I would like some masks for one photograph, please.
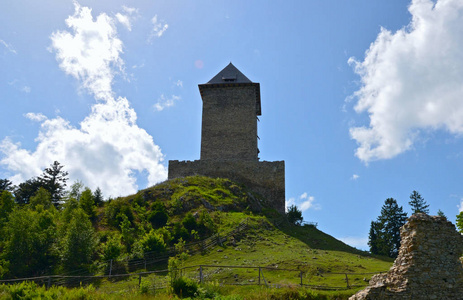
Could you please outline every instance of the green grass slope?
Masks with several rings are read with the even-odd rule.
[[[152,202],[163,202],[169,215],[169,220],[166,227],[171,228],[180,223],[187,214],[192,214],[197,220],[200,213],[207,213],[214,223],[215,232],[209,232],[209,236],[215,234],[226,238],[222,244],[212,249],[191,255],[185,262],[185,266],[209,265],[204,270],[204,280],[233,284],[245,284],[254,283],[260,279],[256,267],[269,268],[262,271],[266,283],[274,284],[300,284],[300,271],[303,271],[303,284],[331,287],[339,287],[346,286],[345,273],[360,273],[349,275],[350,285],[365,284],[365,279],[369,279],[372,275],[362,273],[376,273],[388,270],[393,261],[383,258],[375,258],[364,252],[351,247],[312,226],[296,226],[288,223],[285,217],[272,210],[266,208],[266,200],[242,186],[227,179],[216,179],[198,176],[170,180],[139,192],[137,194],[115,200],[133,204],[141,201],[148,208]],[[247,227],[235,234],[229,234],[245,220]],[[197,268],[190,272],[189,276],[197,278],[199,276]],[[206,236],[188,240],[187,243],[196,242],[206,238]],[[135,213],[134,222],[142,218]],[[278,270],[299,270],[297,271],[280,271]],[[237,268],[238,266],[251,268]]]

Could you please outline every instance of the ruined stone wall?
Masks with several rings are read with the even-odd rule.
[[[386,274],[376,275],[372,278],[368,287],[350,298],[351,300],[372,299],[463,299],[463,268],[460,259],[463,253],[463,236],[455,230],[455,226],[444,217],[430,216],[419,213],[411,216],[408,221],[401,229],[401,245],[398,256],[390,270]]]
[[[257,91],[255,86],[251,84],[246,85],[232,85],[228,86],[224,85],[210,87],[207,85],[201,85],[200,87],[203,104],[201,142],[201,160],[258,160],[256,103]]]
[[[169,161],[168,179],[190,176],[199,175],[217,178],[227,178],[242,184],[266,198],[269,202],[271,207],[275,209],[281,213],[285,213],[285,168],[284,161],[269,162],[249,161],[218,161],[208,160],[182,161],[173,160]]]

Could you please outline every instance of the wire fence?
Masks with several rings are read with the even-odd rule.
[[[101,263],[93,268],[93,273],[86,269],[76,270],[66,274],[14,279],[0,280],[0,284],[12,284],[25,281],[32,281],[45,287],[58,286],[74,287],[91,284],[101,291],[111,293],[139,289],[142,284],[148,286],[150,290],[154,291],[168,287],[171,282],[171,272],[175,272],[181,276],[192,279],[199,283],[217,283],[221,285],[262,285],[275,288],[287,286],[295,286],[308,287],[313,289],[334,290],[348,289],[366,286],[372,275],[376,273],[321,272],[317,270],[286,269],[277,267],[236,265],[194,265],[172,270],[166,269],[168,258],[178,254],[173,247],[162,253],[149,252],[140,259],[127,259],[119,261],[112,260]],[[249,225],[248,218],[237,225],[235,229],[225,235],[216,234],[206,239],[185,245],[184,250],[192,255],[209,251],[218,245],[222,246],[227,240],[247,229]]]

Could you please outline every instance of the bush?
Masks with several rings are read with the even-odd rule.
[[[173,279],[172,286],[173,290],[176,295],[182,298],[185,297],[194,297],[198,290],[198,284],[194,281],[190,279],[184,277],[180,277],[174,280]]]

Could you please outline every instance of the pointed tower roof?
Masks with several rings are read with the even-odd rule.
[[[207,84],[211,84],[232,83],[253,83],[242,73],[230,62],[226,67],[210,80]]]
[[[256,90],[256,113],[258,116],[261,115],[260,83],[255,83],[250,80],[230,62],[228,65],[215,76],[205,84],[198,85],[202,97],[203,89],[214,88],[228,87],[249,86],[254,86]]]

